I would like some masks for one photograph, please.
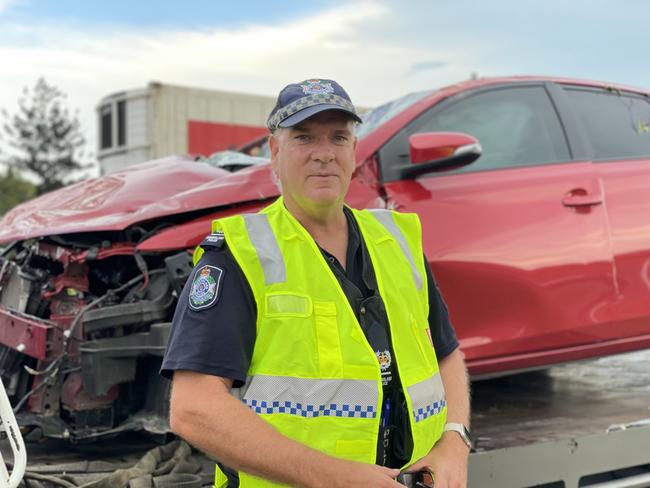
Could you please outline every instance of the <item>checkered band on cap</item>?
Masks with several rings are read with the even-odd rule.
[[[272,131],[276,130],[281,122],[287,118],[302,110],[313,106],[326,104],[339,106],[340,108],[353,113],[356,113],[354,106],[350,101],[338,95],[331,93],[318,93],[302,97],[283,107],[269,117],[267,124],[268,128]]]

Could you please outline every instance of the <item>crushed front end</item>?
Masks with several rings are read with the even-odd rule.
[[[68,439],[74,442],[86,441],[128,430],[143,430],[163,437],[168,431],[168,382],[158,375],[178,294],[191,270],[191,255],[186,251],[144,255],[136,251],[136,244],[143,237],[121,232],[109,235],[85,234],[47,237],[11,243],[0,255],[0,374],[22,426],[39,429],[43,436]]]

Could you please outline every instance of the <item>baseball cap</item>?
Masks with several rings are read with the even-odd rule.
[[[279,93],[276,105],[268,117],[267,126],[272,133],[279,127],[285,128],[294,126],[314,115],[325,110],[339,110],[345,112],[358,122],[363,122],[357,114],[348,94],[336,81],[325,79],[310,79],[302,82],[288,85]]]

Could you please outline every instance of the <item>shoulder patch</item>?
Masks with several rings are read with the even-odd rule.
[[[193,279],[189,295],[189,303],[190,309],[197,311],[209,308],[217,302],[221,283],[224,272],[221,268],[215,266],[205,265],[196,270]]]
[[[223,232],[215,232],[205,237],[201,243],[200,246],[204,248],[210,247],[211,248],[218,248],[216,249],[222,248],[225,242],[225,238]]]

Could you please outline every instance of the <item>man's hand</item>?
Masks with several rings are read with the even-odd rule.
[[[435,488],[466,488],[467,484],[467,476],[469,449],[455,431],[446,432],[426,456],[408,468],[407,472],[416,472],[425,469],[430,469],[434,474]]]

